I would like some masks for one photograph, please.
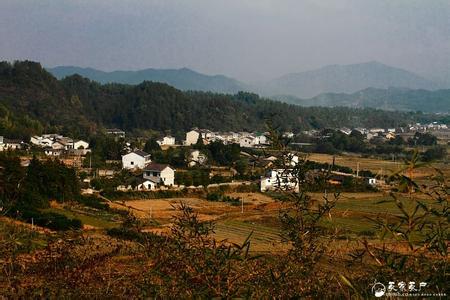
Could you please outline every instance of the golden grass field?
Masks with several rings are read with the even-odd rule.
[[[382,176],[391,174],[405,168],[406,164],[402,161],[393,161],[361,157],[357,155],[336,155],[313,153],[307,155],[307,159],[310,160],[322,163],[327,163],[332,164],[334,156],[335,164],[351,168],[356,172],[359,162],[359,169],[372,171],[374,173]],[[442,171],[443,171],[445,176],[450,177],[450,165],[440,162],[438,163],[432,163],[418,169],[416,169],[406,174],[417,180],[425,180],[435,173],[434,167]]]
[[[244,211],[241,213],[241,206],[233,206],[227,203],[211,202],[198,198],[182,198],[147,200],[134,200],[124,202],[138,217],[145,219],[157,220],[158,226],[150,226],[145,230],[158,233],[168,232],[171,224],[171,217],[177,213],[175,208],[181,201],[191,206],[198,215],[200,220],[215,222],[215,237],[219,240],[225,240],[235,243],[241,243],[251,234],[251,250],[255,252],[268,252],[285,251],[289,246],[281,242],[280,233],[280,224],[278,218],[280,209],[288,208],[288,204],[273,199],[264,194],[258,193],[231,193],[230,195],[244,199]],[[340,194],[335,208],[325,221],[325,225],[335,228],[347,236],[348,240],[339,242],[344,245],[350,240],[365,236],[371,237],[377,233],[374,225],[366,218],[381,215],[390,215],[398,213],[394,203],[379,203],[380,201],[389,200],[391,196],[382,192],[375,193],[344,193]],[[325,194],[319,193],[309,193],[314,200],[322,201]],[[330,200],[334,195],[328,195]]]

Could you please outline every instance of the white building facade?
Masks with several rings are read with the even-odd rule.
[[[151,162],[150,154],[140,150],[137,150],[122,156],[122,165],[123,169],[130,169],[128,170],[137,169],[144,169],[147,164]]]

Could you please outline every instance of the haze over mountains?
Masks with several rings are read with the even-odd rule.
[[[279,96],[275,99],[291,104],[306,106],[312,106],[335,107],[339,106],[357,108],[375,108],[385,110],[408,111],[420,111],[434,113],[450,113],[450,89],[444,89],[432,91],[421,89],[414,90],[412,89],[391,87],[386,89],[371,88],[367,88],[354,93],[324,93],[312,98],[306,99],[302,99],[291,96]]]
[[[210,91],[224,93],[235,93],[239,91],[247,89],[244,84],[234,79],[221,75],[205,75],[187,68],[175,69],[152,69],[152,68],[135,71],[120,71],[106,72],[90,68],[83,68],[71,66],[61,66],[53,68],[47,68],[47,70],[59,79],[72,75],[77,74],[103,84],[108,83],[139,84],[145,81],[150,81],[166,83],[179,89],[184,90]]]
[[[273,80],[265,84],[262,88],[263,93],[267,95],[290,95],[302,98],[308,98],[316,96],[322,93],[351,93],[368,88],[385,88],[394,87],[416,89],[427,89],[431,90],[440,88],[439,85],[414,73],[402,69],[391,67],[374,61],[365,63],[346,65],[330,65],[315,70],[298,73],[289,74]]]
[[[138,84],[144,81],[151,81],[167,83],[181,90],[209,91],[213,92],[234,94],[240,91],[248,91],[285,102],[305,106],[332,106],[371,107],[389,110],[421,110],[425,112],[450,112],[449,90],[439,91],[442,86],[435,82],[408,71],[388,66],[378,62],[369,62],[360,64],[342,65],[332,65],[305,72],[288,74],[275,79],[257,84],[247,84],[232,78],[221,75],[206,75],[186,68],[178,69],[148,69],[136,71],[121,71],[105,72],[90,68],[84,68],[65,66],[46,69],[59,79],[76,74],[101,83],[111,83]]]

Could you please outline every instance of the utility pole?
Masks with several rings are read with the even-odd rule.
[[[357,162],[357,172],[356,176],[358,179],[359,176],[360,162]]]

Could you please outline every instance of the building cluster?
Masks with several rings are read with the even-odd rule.
[[[14,150],[18,150],[22,149],[24,145],[23,141],[19,140],[9,139],[5,138],[2,136],[0,136],[0,151]]]
[[[59,156],[62,154],[85,155],[90,151],[88,142],[82,140],[74,139],[57,134],[44,134],[39,136],[32,136],[30,140],[31,145],[43,149],[44,153],[49,156]]]
[[[169,187],[174,186],[175,176],[175,169],[166,164],[160,164],[152,162],[150,155],[142,150],[136,150],[122,156],[122,168],[128,170],[133,171],[139,178],[139,183],[136,188],[138,190],[155,190],[161,187]],[[118,186],[118,190],[123,190],[123,191],[132,189],[131,186],[122,186]]]
[[[411,137],[417,132],[425,133],[426,132],[435,135],[439,139],[450,140],[450,128],[445,124],[441,124],[437,122],[431,122],[433,123],[425,124],[417,123],[408,125],[404,127],[380,128],[382,127],[368,128],[361,127],[351,128],[343,127],[335,129],[349,136],[354,130],[360,133],[368,140],[376,139],[380,139],[389,140],[394,139],[399,136],[406,140]],[[302,131],[302,134],[312,137],[319,138],[326,138],[327,135],[324,136],[320,130],[313,129],[311,130]]]
[[[263,133],[257,132],[253,133],[245,132],[215,132],[205,129],[193,129],[186,133],[186,137],[184,141],[183,140],[183,145],[188,146],[196,144],[200,138],[205,145],[211,142],[220,141],[226,144],[230,144],[234,143],[238,144],[242,147],[259,147],[263,148],[269,145],[269,140],[267,137],[267,133]]]
[[[373,177],[363,177],[359,176],[359,170],[354,174],[335,171],[331,171],[320,169],[309,170],[299,176],[299,172],[303,172],[298,167],[299,161],[299,157],[293,153],[289,153],[278,159],[277,157],[271,156],[264,158],[263,164],[266,170],[265,174],[260,179],[260,192],[275,191],[294,191],[298,192],[301,184],[299,178],[302,177],[304,181],[308,181],[308,177],[310,179],[316,178],[328,172],[327,180],[329,184],[336,185],[342,185],[346,179],[353,178],[364,181],[365,183],[374,187],[382,185],[384,181]]]

